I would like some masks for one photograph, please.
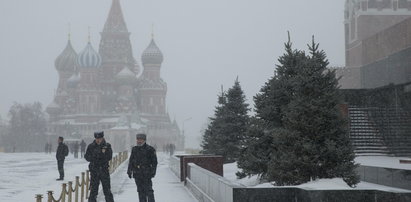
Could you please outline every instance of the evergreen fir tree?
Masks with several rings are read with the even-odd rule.
[[[284,110],[284,116],[283,120],[284,128],[300,135],[301,140],[305,143],[301,145],[296,144],[294,151],[304,151],[301,154],[297,153],[303,160],[300,170],[306,171],[302,179],[290,183],[297,184],[311,179],[341,177],[351,186],[358,184],[358,178],[355,174],[354,170],[356,166],[354,162],[354,155],[348,135],[347,131],[346,122],[342,117],[341,112],[338,107],[341,102],[340,96],[338,93],[338,81],[335,76],[335,72],[327,69],[328,62],[324,51],[318,49],[319,45],[315,43],[313,38],[312,44],[309,46],[310,54],[298,69],[297,74],[292,80],[293,83],[294,93],[290,102]],[[298,147],[303,145],[303,149]]]
[[[220,141],[219,139],[222,133],[223,117],[225,108],[226,100],[226,93],[225,93],[222,88],[222,91],[220,95],[218,95],[218,104],[215,108],[214,112],[214,116],[209,118],[210,120],[209,124],[205,130],[203,135],[203,139],[201,144],[202,150],[200,153],[207,154],[222,154]]]
[[[251,119],[253,120],[247,133],[245,147],[243,148],[241,157],[238,162],[238,167],[243,170],[236,175],[241,177],[259,174],[262,179],[267,179],[268,163],[270,160],[273,153],[277,152],[273,145],[273,132],[274,130],[283,126],[283,108],[289,103],[293,92],[292,83],[289,78],[296,74],[296,64],[299,58],[304,56],[303,52],[292,49],[292,43],[288,34],[288,41],[285,45],[285,53],[278,59],[279,63],[277,66],[276,74],[266,82],[258,94],[254,97],[255,109],[256,115]]]
[[[287,102],[285,102],[280,106],[281,118],[281,125],[274,130],[269,134],[273,139],[271,147],[272,147],[271,157],[268,163],[267,180],[274,181],[278,185],[289,185],[300,184],[308,181],[311,179],[314,165],[313,159],[315,159],[316,153],[314,145],[312,141],[297,130],[291,128],[287,128],[287,122],[290,111],[298,113],[298,109],[295,108],[294,103],[295,96],[298,94],[296,86],[299,82],[297,77],[308,63],[308,58],[304,51],[294,50],[289,60],[293,62],[288,66],[278,66],[281,73],[278,75],[284,88],[283,91],[287,92],[284,97]]]
[[[268,132],[264,131],[264,127],[265,128],[263,123],[260,118],[252,117],[247,131],[246,132],[246,137],[244,141],[244,145],[240,152],[241,153],[237,163],[238,167],[242,169],[242,171],[235,174],[240,178],[253,175],[260,175],[261,178],[265,178],[267,171],[267,162],[269,162],[272,148],[271,146],[272,142],[272,137],[266,134]]]
[[[279,65],[277,65],[276,72],[274,76],[261,88],[260,92],[254,97],[256,117],[262,120],[266,126],[266,129],[270,130],[277,127],[282,127],[283,123],[282,122],[283,114],[282,109],[290,102],[291,96],[293,93],[292,82],[290,82],[290,78],[297,73],[296,66],[297,61],[298,63],[298,58],[304,56],[302,51],[292,50],[292,44],[288,33],[288,41],[285,45],[285,53],[278,59]]]
[[[224,163],[233,162],[238,159],[248,125],[249,121],[248,110],[249,112],[248,104],[245,103],[246,99],[243,91],[237,78],[234,84],[226,93],[224,91],[219,97],[219,104],[216,108],[215,113],[215,117],[210,118],[211,121],[204,133],[203,141],[202,145],[203,149],[202,153],[220,155],[224,156]]]
[[[246,98],[237,77],[235,81],[233,86],[228,90],[226,95],[227,101],[225,107],[225,111],[226,113],[224,117],[224,132],[221,138],[221,145],[223,148],[223,154],[225,158],[225,162],[233,162],[239,159],[240,154],[240,150],[243,146],[247,128],[249,123],[249,117],[248,113],[250,109],[248,107],[249,105],[245,102]]]
[[[328,63],[324,51],[318,49],[318,45],[313,41],[309,46],[310,54],[306,55],[304,51],[292,50],[290,40],[285,45],[285,54],[279,58],[276,74],[271,78],[254,98],[256,114],[248,131],[246,145],[242,152],[243,156],[237,164],[243,171],[237,175],[243,177],[247,175],[259,174],[262,178],[280,185],[292,185],[304,183],[312,179],[342,177],[348,185],[353,186],[358,182],[358,177],[355,173],[354,153],[347,132],[346,122],[342,117],[338,105],[341,101],[338,91],[338,81],[335,76],[335,72],[327,69]]]

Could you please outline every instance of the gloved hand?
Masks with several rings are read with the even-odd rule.
[[[132,177],[132,173],[131,172],[127,172],[128,177],[131,179]]]

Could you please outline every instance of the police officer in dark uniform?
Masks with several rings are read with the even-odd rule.
[[[134,177],[137,189],[139,196],[139,202],[155,202],[151,179],[155,176],[156,172],[157,165],[157,161],[156,152],[154,148],[146,143],[146,134],[137,134],[136,137],[137,146],[132,147],[132,152],[130,156],[127,174],[130,178]]]
[[[110,183],[109,162],[112,158],[112,149],[110,144],[105,141],[104,136],[104,132],[103,131],[99,132],[95,132],[94,135],[95,139],[92,143],[88,145],[85,155],[85,159],[90,162],[89,167],[90,172],[91,176],[90,183],[90,189],[91,189],[89,198],[88,202],[96,202],[96,198],[98,193],[98,188],[101,180],[106,202],[114,202],[113,195],[111,191]]]
[[[69,151],[67,145],[63,143],[64,139],[64,138],[60,136],[58,139],[58,145],[56,153],[56,157],[57,161],[58,169],[60,177],[57,179],[55,180],[61,181],[59,180],[64,180],[64,161],[66,156],[68,156]]]

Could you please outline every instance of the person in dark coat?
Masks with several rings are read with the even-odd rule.
[[[98,188],[101,180],[106,202],[114,202],[113,195],[111,191],[110,179],[109,166],[109,162],[112,158],[112,149],[110,144],[105,141],[104,136],[104,132],[102,131],[100,132],[95,132],[94,135],[95,139],[92,143],[88,145],[85,155],[85,159],[89,162],[89,169],[91,177],[90,182],[90,190],[89,202],[96,202],[98,192]]]
[[[74,158],[78,158],[79,143],[76,141],[77,142],[73,143],[74,154]]]
[[[45,153],[47,154],[49,150],[49,144],[50,143],[46,142],[45,147]]]
[[[48,147],[49,150],[50,155],[52,152],[52,143],[49,143],[49,149]]]
[[[63,143],[64,139],[64,138],[60,136],[58,139],[58,145],[56,153],[56,157],[57,161],[58,169],[60,177],[57,179],[55,180],[64,180],[64,161],[66,156],[68,155],[69,151],[67,145]]]
[[[86,146],[86,144],[83,139],[80,144],[81,157],[82,159],[85,152]]]
[[[129,178],[134,178],[136,184],[140,202],[155,202],[154,196],[154,192],[152,186],[152,179],[156,173],[157,163],[157,158],[155,149],[151,146],[146,143],[146,134],[137,134],[136,137],[137,146],[132,147],[132,152],[130,156],[127,174],[128,174]]]

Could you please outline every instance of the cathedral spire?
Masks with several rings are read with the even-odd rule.
[[[154,38],[154,22],[152,25],[152,31],[151,36],[153,40]]]
[[[88,26],[88,43],[91,43],[91,37],[90,30],[90,26]]]
[[[106,22],[104,26],[103,32],[128,32],[121,8],[120,4],[120,0],[113,0],[112,3],[111,9],[110,9],[108,17]]]
[[[68,23],[68,39],[70,42],[71,38],[71,23]]]

